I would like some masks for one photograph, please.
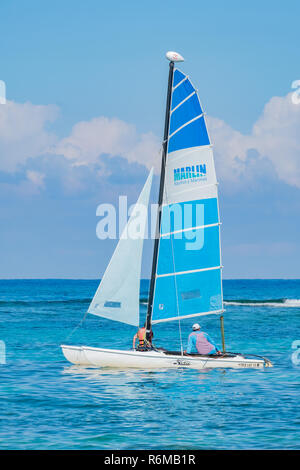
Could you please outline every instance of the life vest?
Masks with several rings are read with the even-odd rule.
[[[138,329],[137,337],[139,341],[139,345],[142,346],[144,346],[146,337],[146,329],[145,327]]]

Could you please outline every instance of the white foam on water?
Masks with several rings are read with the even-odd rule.
[[[283,305],[287,307],[300,307],[300,299],[287,299],[285,300]]]
[[[245,307],[249,306],[256,307],[274,307],[278,308],[282,307],[295,308],[300,308],[300,299],[286,299],[282,302],[270,302],[251,302],[251,299],[249,302],[229,301],[224,301],[224,304],[227,305],[243,306]]]

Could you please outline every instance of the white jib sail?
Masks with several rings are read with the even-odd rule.
[[[152,183],[153,170],[152,168],[142,191],[119,241],[94,297],[89,307],[88,312],[102,317],[126,323],[135,326],[139,326],[139,301],[141,269],[143,245],[147,223],[147,212],[151,187]]]

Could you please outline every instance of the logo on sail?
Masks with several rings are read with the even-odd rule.
[[[175,185],[182,184],[187,184],[200,181],[205,181],[207,178],[206,173],[207,175],[206,164],[196,164],[198,165],[193,165],[174,169],[174,183]]]

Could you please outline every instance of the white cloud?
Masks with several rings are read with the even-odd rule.
[[[48,153],[64,157],[71,161],[73,166],[93,166],[97,163],[100,174],[106,174],[109,170],[98,157],[105,154],[109,157],[120,156],[127,159],[129,163],[139,163],[149,168],[153,165],[159,174],[161,158],[159,154],[161,146],[160,140],[152,133],[139,134],[135,126],[115,118],[97,117],[89,121],[81,121],[74,126],[70,135],[60,140],[47,130],[47,123],[56,120],[58,109],[54,106],[37,106],[30,103],[21,104],[9,102],[0,106],[0,171],[15,172],[19,165],[25,163],[27,159]],[[262,114],[254,125],[250,135],[245,135],[235,130],[218,118],[208,117],[208,126],[214,147],[218,179],[231,188],[239,189],[241,185],[255,180],[255,175],[272,172],[277,174],[279,179],[290,185],[300,187],[300,105],[293,104],[292,93],[284,97],[274,97],[266,104]],[[41,187],[43,180],[34,175],[26,176]],[[257,155],[255,161],[248,156],[251,149],[256,149]]]
[[[78,164],[87,165],[97,163],[99,155],[120,156],[124,157],[130,162],[136,162],[144,165],[149,168],[155,163],[159,168],[160,160],[158,153],[160,146],[160,142],[152,133],[148,133],[139,135],[134,125],[125,122],[115,118],[111,119],[104,117],[98,117],[88,121],[77,123],[73,128],[70,136],[63,139],[48,151],[63,156],[69,159],[74,160],[74,164]]]
[[[42,105],[34,105],[28,102],[23,104],[17,103],[10,101],[6,101],[6,104],[0,105],[0,170],[8,172],[13,172],[17,170],[18,165],[24,163],[28,158],[37,156],[45,152],[47,148],[57,140],[56,136],[46,130],[46,124],[55,120],[58,114],[58,107],[51,105],[44,106]]]
[[[27,170],[26,175],[28,180],[34,184],[37,188],[41,188],[44,187],[44,182],[45,174],[44,174],[40,172],[31,170]]]
[[[256,149],[261,158],[268,158],[272,164],[276,172],[279,179],[290,185],[300,187],[300,105],[294,105],[291,93],[284,97],[273,97],[265,106],[262,114],[254,125],[250,135],[244,135],[228,126],[224,121],[213,118],[208,118],[208,124],[214,145],[219,177],[230,183],[238,183],[240,176],[245,174],[249,170],[248,166],[247,155],[249,150]]]
[[[262,114],[254,125],[251,133],[247,136],[235,130],[223,121],[212,117],[208,117],[208,126],[215,149],[215,154],[219,179],[239,189],[241,176],[245,185],[245,180],[251,181],[259,170],[256,166],[257,162],[250,161],[248,152],[253,149],[257,151],[258,159],[264,159],[264,165],[260,165],[260,172],[267,169],[265,161],[269,160],[270,164],[280,179],[288,184],[300,187],[300,139],[298,138],[300,126],[300,106],[295,105],[292,100],[292,93],[284,97],[274,97],[266,104]],[[135,126],[114,118],[99,117],[85,122],[80,122],[74,126],[70,135],[59,142],[50,150],[54,153],[59,154],[74,161],[76,165],[83,164],[87,165],[94,164],[102,153],[111,156],[118,155],[124,157],[130,162],[136,162],[144,165],[149,168],[154,165],[156,172],[160,172],[160,140],[151,133],[138,135]]]

